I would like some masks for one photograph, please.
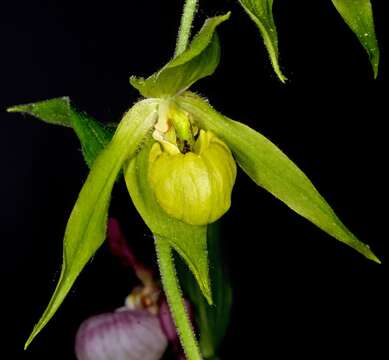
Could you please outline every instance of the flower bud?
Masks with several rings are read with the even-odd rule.
[[[179,150],[173,151],[171,147],[164,146],[157,142],[152,146],[149,157],[149,180],[157,200],[162,209],[171,216],[192,225],[203,225],[214,222],[224,214],[230,207],[232,190],[236,176],[236,165],[228,146],[215,136],[212,132],[201,130],[199,135],[191,151],[182,154]]]

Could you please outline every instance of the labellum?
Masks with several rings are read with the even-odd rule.
[[[204,225],[216,221],[229,209],[231,202],[231,194],[236,176],[236,165],[228,146],[209,131],[200,130],[198,137],[195,141],[185,140],[174,143],[167,141],[156,142],[151,149],[149,157],[149,180],[157,200],[162,209],[169,215],[191,225]],[[176,144],[185,143],[181,150]],[[179,141],[182,137],[177,136]]]

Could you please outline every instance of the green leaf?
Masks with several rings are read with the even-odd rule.
[[[214,72],[219,62],[220,54],[220,48],[218,39],[215,32],[217,26],[229,18],[230,12],[225,15],[214,17],[206,20],[202,28],[189,45],[188,49],[167,63],[163,68],[146,79],[134,77],[130,77],[130,82],[144,97],[166,97],[173,96],[182,91],[188,88],[194,83],[200,79],[210,75]]]
[[[63,97],[32,103],[14,106],[7,109],[8,112],[16,112],[27,113],[38,118],[43,121],[52,124],[64,126],[68,127],[72,127],[71,120],[69,114],[70,105],[70,101],[68,97]]]
[[[284,83],[288,79],[283,74],[279,66],[278,37],[272,11],[273,4],[273,0],[238,0],[244,9],[257,26],[263,38],[264,43],[268,51],[273,68],[279,79]]]
[[[176,258],[177,270],[183,289],[185,295],[194,307],[196,322],[198,326],[200,347],[203,355],[207,359],[215,357],[225,335],[229,323],[232,301],[232,291],[231,284],[224,268],[222,253],[222,240],[220,236],[219,222],[208,225],[208,229],[207,233],[211,283],[213,291],[214,306],[209,306],[202,295],[201,291],[193,280],[193,275],[189,272],[181,260]]]
[[[71,214],[65,231],[62,268],[59,281],[49,304],[41,318],[34,328],[26,343],[25,348],[30,344],[33,339],[43,328],[56,312],[78,276],[87,263],[104,241],[106,233],[106,224],[111,193],[115,180],[124,162],[135,154],[148,131],[152,128],[156,120],[156,102],[145,100],[133,106],[124,116],[112,140],[104,150],[97,158],[81,191]]]
[[[371,0],[332,0],[333,4],[346,23],[355,34],[367,52],[372,66],[375,78],[377,77],[379,64],[379,49],[375,33],[373,15],[372,7],[370,1]]]
[[[214,132],[229,146],[241,168],[248,174],[255,183],[267,190],[297,213],[304,217],[335,238],[353,248],[368,258],[380,264],[380,262],[367,245],[361,242],[345,227],[325,200],[319,193],[304,173],[277,147],[264,136],[243,124],[229,119],[216,112],[206,101],[191,93],[187,93],[177,99],[178,105],[193,115],[195,121],[200,128]]]
[[[98,155],[110,141],[113,135],[113,130],[96,121],[94,118],[78,111],[72,106],[68,97],[62,97],[39,102],[14,106],[7,109],[8,112],[17,112],[26,113],[48,123],[68,127],[72,127],[76,133],[82,145],[82,149],[85,160],[90,168]]]
[[[147,225],[156,237],[166,240],[179,254],[185,261],[194,275],[199,285],[202,292],[210,304],[212,300],[209,278],[207,248],[207,226],[197,226],[189,225],[176,219],[172,218],[165,213],[158,204],[150,187],[148,179],[149,151],[154,140],[151,138],[144,145],[138,155],[131,160],[125,170],[125,178],[126,184],[133,202],[138,211]]]

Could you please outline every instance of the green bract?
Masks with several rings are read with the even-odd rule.
[[[171,245],[183,258],[194,275],[203,294],[207,299],[209,303],[212,303],[212,297],[208,269],[207,246],[207,227],[190,225],[169,216],[159,205],[155,197],[148,180],[149,158],[150,149],[155,140],[150,137],[136,156],[129,161],[125,168],[124,174],[127,187],[132,200],[136,208],[146,224],[151,230],[155,237],[163,239]]]
[[[164,150],[159,143],[155,143],[151,149],[149,159],[150,163],[149,178],[157,200],[161,207],[171,216],[192,225],[203,225],[214,222],[224,214],[230,207],[231,192],[235,181],[236,173],[236,167],[235,162],[228,147],[212,133],[201,130],[193,150],[185,153]]]
[[[193,39],[187,50],[170,61],[161,69],[146,79],[135,77],[130,78],[131,85],[135,87],[144,97],[160,97],[173,96],[182,91],[188,88],[195,82],[204,77],[211,75],[215,70],[219,62],[220,56],[220,45],[215,31],[218,25],[225,21],[229,18],[230,14],[207,19],[200,31]]]

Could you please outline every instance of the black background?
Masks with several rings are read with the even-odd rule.
[[[205,17],[232,10],[231,19],[220,27],[222,59],[215,75],[196,84],[194,90],[208,97],[216,109],[259,130],[284,150],[306,173],[349,228],[381,258],[383,265],[375,264],[320,231],[240,174],[234,191],[232,208],[223,221],[223,241],[235,290],[235,300],[230,329],[220,354],[226,359],[275,359],[283,356],[313,359],[325,354],[329,358],[366,354],[369,359],[387,358],[388,306],[387,185],[387,164],[388,74],[387,1],[373,0],[381,55],[380,76],[374,81],[366,53],[328,1],[275,1],[274,9],[280,40],[281,64],[290,81],[283,86],[274,75],[256,28],[234,1],[202,1],[195,26],[197,30]],[[165,63],[173,53],[182,1],[48,1],[3,1],[0,8],[1,136],[1,267],[2,359],[73,359],[73,337],[80,322],[91,314],[112,310],[120,305],[134,283],[134,277],[103,247],[84,271],[59,311],[26,352],[22,351],[23,343],[44,309],[55,286],[61,261],[62,238],[66,221],[87,173],[77,140],[70,130],[45,124],[31,118],[3,112],[6,106],[68,95],[79,108],[106,122],[117,121],[139,96],[128,82],[129,75],[148,75]],[[146,258],[152,259],[152,238],[129,202],[123,185],[114,190],[111,212],[121,220],[133,246]]]

